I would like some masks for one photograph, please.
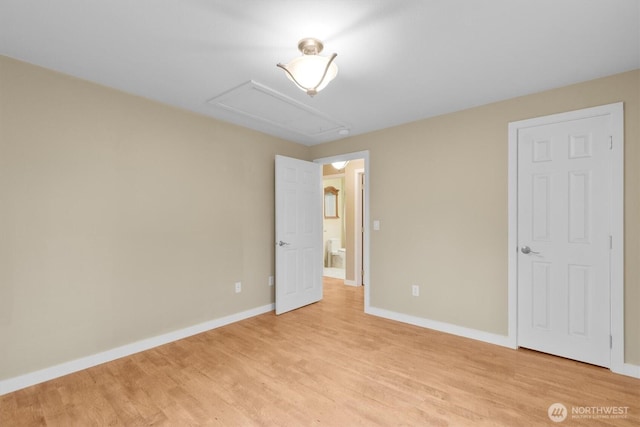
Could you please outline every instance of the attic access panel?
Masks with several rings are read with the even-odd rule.
[[[265,123],[292,132],[313,138],[330,133],[335,133],[342,129],[347,129],[344,124],[315,109],[297,101],[268,87],[254,81],[249,81],[241,85],[211,99],[207,103],[230,112],[239,117]]]

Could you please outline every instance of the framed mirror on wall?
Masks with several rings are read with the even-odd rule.
[[[332,186],[324,187],[324,218],[339,218],[338,213],[338,196],[339,190]]]

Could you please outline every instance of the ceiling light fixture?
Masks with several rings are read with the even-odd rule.
[[[332,162],[331,164],[335,169],[340,170],[344,169],[349,162],[350,161],[339,161],[335,162]]]
[[[289,79],[293,81],[300,89],[304,91],[310,96],[314,96],[336,77],[338,68],[334,61],[337,55],[335,52],[329,57],[320,56],[319,54],[323,49],[323,44],[320,40],[313,38],[304,38],[298,42],[298,49],[302,52],[302,56],[296,58],[285,65],[278,63],[277,67],[282,68],[286,73]]]

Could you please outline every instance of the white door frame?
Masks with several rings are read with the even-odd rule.
[[[612,337],[610,370],[614,372],[638,377],[635,367],[624,364],[624,220],[624,120],[623,102],[611,104],[509,123],[508,144],[509,157],[508,170],[508,341],[512,348],[518,348],[517,329],[517,297],[518,221],[518,131],[525,128],[606,115],[611,115],[613,127],[612,134],[613,154],[612,158],[611,225],[612,242],[611,259],[611,281],[610,285],[611,299],[611,333]]]
[[[370,288],[371,284],[370,267],[370,187],[369,183],[370,171],[370,161],[369,150],[362,151],[315,159],[314,162],[324,164],[341,161],[364,159],[365,189],[364,225],[364,284],[364,313],[370,313]]]
[[[363,283],[362,266],[363,268],[363,254],[362,248],[364,243],[362,230],[364,227],[364,222],[362,204],[364,198],[361,189],[361,184],[360,177],[361,173],[365,178],[365,168],[354,169],[354,186],[356,193],[355,204],[354,239],[355,244],[354,253],[355,285],[360,287]]]

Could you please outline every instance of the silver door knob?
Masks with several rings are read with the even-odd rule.
[[[539,254],[539,252],[532,251],[530,247],[526,246],[525,246],[521,248],[521,252],[524,254]]]
[[[277,245],[282,247],[283,246],[290,245],[290,243],[282,241],[281,239],[278,243],[279,244]]]

